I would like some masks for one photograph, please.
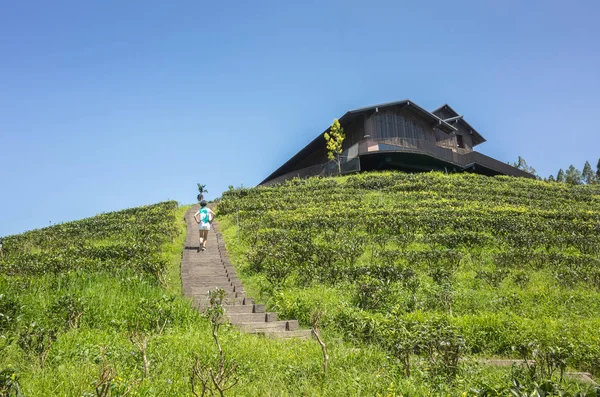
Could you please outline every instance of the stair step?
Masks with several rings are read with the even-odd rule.
[[[287,321],[274,321],[275,322],[252,323],[254,322],[246,323],[242,323],[236,324],[243,330],[250,332],[256,333],[263,332],[266,330],[276,330],[285,331],[287,327]]]
[[[202,295],[204,296],[208,294],[208,291],[213,291],[219,288],[225,291],[226,293],[231,295],[236,294],[236,298],[245,295],[245,291],[240,287],[235,287],[230,285],[226,285],[220,284],[221,285],[211,284],[206,284],[202,285],[194,284],[193,287],[186,288],[186,292],[192,295]]]
[[[277,313],[272,312],[262,313],[230,313],[232,312],[226,314],[232,324],[263,323],[267,322],[268,323],[277,321]]]
[[[227,313],[265,313],[265,306],[261,304],[252,304],[244,305],[240,304],[238,305],[224,305],[225,311]]]
[[[250,305],[250,306],[254,305],[254,299],[251,297],[242,297],[238,298],[227,299],[223,306],[232,305],[232,306],[239,305]],[[189,296],[193,299],[194,303],[201,302],[208,302],[208,298],[205,296]]]
[[[298,330],[298,320],[279,320],[281,321],[276,321],[260,323],[243,323],[237,324],[244,330],[251,332],[260,332],[266,330],[294,331]]]
[[[209,305],[209,301],[206,299],[200,299],[196,300],[196,298],[193,303],[193,306],[197,309],[201,311],[205,310]],[[226,302],[225,306],[244,306],[244,299],[242,298],[238,298],[236,299],[228,299]],[[252,304],[247,306],[252,307]]]
[[[213,291],[217,288],[216,286],[212,288],[200,289],[190,288],[190,290],[188,295],[194,299],[200,299],[204,300],[208,299],[208,290]],[[245,297],[240,293],[239,297],[237,294],[230,291],[226,291],[225,298],[226,299],[234,299],[241,298]]]

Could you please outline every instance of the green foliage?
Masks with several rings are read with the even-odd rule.
[[[189,301],[181,297],[180,262],[184,244],[186,226],[183,217],[187,208],[163,203],[99,216],[9,237],[4,242],[7,255],[0,263],[0,392],[14,397],[18,391],[27,396],[168,396],[191,395],[189,376],[195,361],[190,352],[195,352],[202,365],[218,370],[219,357],[211,331],[211,323],[194,309]],[[237,362],[236,376],[240,381],[229,394],[238,396],[357,395],[376,395],[389,389],[398,375],[382,349],[375,346],[364,349],[348,344],[324,330],[323,336],[332,357],[327,374],[327,381],[323,382],[321,349],[314,341],[272,340],[242,333],[222,322],[217,334],[227,353],[227,362]],[[307,294],[305,307],[296,306],[290,298],[287,312],[307,313],[306,323],[310,323],[310,309],[315,299]],[[420,382],[416,385],[396,385],[392,388],[400,393],[417,389],[417,395],[426,395],[427,387]],[[339,249],[356,252],[348,239]],[[321,323],[330,324],[338,318],[326,314]],[[327,313],[335,314],[336,304],[324,306]],[[287,296],[284,288],[275,291],[276,296]],[[447,386],[450,394],[463,389]],[[161,271],[163,283],[155,275],[157,269]],[[294,278],[286,281],[285,285],[298,281]],[[377,274],[393,274],[388,269]],[[234,192],[243,196],[246,189]],[[244,232],[245,238],[251,239],[251,234]],[[337,292],[331,299],[340,299]]]
[[[574,345],[567,361],[569,366],[598,373],[600,360],[600,323],[593,313],[600,308],[600,205],[599,185],[578,186],[506,177],[491,178],[477,175],[409,174],[387,172],[362,174],[339,178],[294,179],[280,185],[225,192],[218,208],[226,225],[238,224],[233,218],[239,208],[239,241],[227,240],[228,247],[236,247],[241,274],[257,286],[275,310],[310,324],[310,314],[317,306],[328,307],[324,328],[338,332],[350,341],[384,348],[397,359],[406,377],[424,373],[436,384],[461,376],[462,366],[460,359],[465,353],[521,357],[513,347],[526,345],[537,340],[550,347],[561,346],[563,338]],[[560,376],[557,371],[527,381],[527,386]],[[427,371],[415,363],[418,356],[441,366],[429,365]],[[438,336],[428,325],[441,320]],[[261,288],[266,284],[273,284],[273,279],[284,280],[275,288]],[[438,340],[447,351],[430,340]]]
[[[560,168],[557,174],[556,181],[556,182],[563,183],[567,182],[566,181],[566,177],[565,172],[561,169]]]
[[[9,236],[4,239],[5,251],[5,259],[0,261],[0,272],[13,276],[21,276],[51,274],[65,274],[73,271],[100,272],[127,272],[132,270],[141,275],[150,277],[160,284],[165,284],[167,263],[160,252],[161,246],[174,238],[176,231],[174,227],[174,212],[177,206],[177,202],[167,202],[159,204],[104,214],[96,217],[58,225],[13,236]]]
[[[212,364],[203,362],[200,355],[196,355],[191,370],[190,380],[192,393],[197,397],[203,397],[207,395],[214,396],[218,395],[223,397],[226,391],[230,390],[238,383],[239,379],[236,374],[238,365],[235,361],[227,358],[226,357],[219,340],[218,332],[220,327],[224,321],[224,310],[223,305],[225,302],[226,292],[222,289],[218,288],[208,292],[209,305],[204,314],[210,322],[212,326],[212,335],[218,350],[219,354],[217,362]]]
[[[45,327],[36,323],[31,323],[27,328],[22,329],[18,337],[18,346],[24,351],[35,355],[39,360],[40,366],[43,367],[48,356],[50,350],[57,338],[57,330],[50,327]]]
[[[206,185],[200,184],[202,183],[197,183],[197,186],[199,194],[198,194],[197,198],[199,202],[203,200],[204,198],[204,193],[208,193],[208,190],[206,189]]]
[[[4,294],[0,294],[0,335],[4,334],[5,332],[15,328],[20,317],[22,313],[22,306],[16,301],[12,298]]]
[[[514,163],[511,164],[512,166],[529,173],[533,175],[536,175],[536,171],[533,167],[528,165],[524,158],[520,156],[518,156],[518,161]]]
[[[326,143],[326,147],[328,159],[336,162],[338,166],[338,171],[341,175],[341,156],[343,149],[343,142],[345,139],[345,135],[344,130],[337,119],[334,119],[334,121],[327,132],[325,132],[324,136]]]
[[[541,382],[533,382],[530,384],[523,384],[513,377],[511,386],[498,388],[491,387],[487,385],[480,386],[476,388],[472,388],[469,392],[465,394],[468,397],[502,397],[506,396],[521,397],[598,397],[600,394],[600,388],[592,388],[588,390],[572,392],[565,390],[564,386],[548,380]]]
[[[580,185],[583,180],[582,172],[572,165],[570,165],[565,174],[565,182],[572,185]]]
[[[85,309],[85,303],[82,298],[69,295],[63,295],[51,306],[49,311],[50,315],[55,321],[54,321],[58,327],[63,327],[70,329],[78,328],[80,320],[84,313]]]
[[[18,397],[22,396],[19,381],[19,377],[16,371],[9,368],[7,369],[0,370],[0,397]]]
[[[402,395],[406,396],[461,395],[471,388],[507,390],[517,378],[522,395],[558,382],[560,369],[554,371],[552,380],[531,380],[528,371],[473,365],[467,356],[481,354],[520,357],[518,347],[537,340],[543,353],[557,347],[567,347],[566,366],[599,373],[600,361],[597,314],[600,308],[594,272],[598,258],[598,187],[552,184],[508,178],[487,178],[475,176],[376,174],[347,178],[292,181],[281,187],[231,190],[217,209],[226,215],[219,224],[226,236],[228,250],[249,290],[267,285],[265,261],[284,265],[284,280],[279,288],[264,288],[264,300],[284,318],[298,318],[308,326],[316,310],[322,311],[321,332],[331,358],[324,381],[322,352],[316,341],[275,341],[242,333],[221,322],[217,335],[227,352],[227,360],[237,362],[236,375],[240,381],[230,393],[241,396],[270,395]],[[184,208],[166,205],[128,210],[9,237],[5,246],[9,260],[0,261],[0,312],[5,316],[0,331],[0,370],[0,382],[16,380],[26,396],[190,395],[190,376],[197,356],[200,365],[219,370],[211,322],[199,315],[180,295],[179,262],[183,248]],[[373,300],[365,293],[366,310],[357,305],[358,284],[365,282],[380,289]],[[591,393],[567,377],[556,389],[565,395]],[[288,250],[278,263],[269,259],[275,248]],[[451,292],[452,315],[439,296]],[[240,211],[240,245],[234,227],[237,207]],[[501,281],[491,273],[497,271],[507,274]],[[255,243],[255,256],[244,254]],[[408,357],[408,371],[404,372],[403,357]],[[162,269],[162,283],[155,270]]]
[[[582,178],[584,183],[590,185],[588,184],[593,184],[597,182],[595,173],[594,173],[590,164],[588,161],[586,161],[582,172]]]

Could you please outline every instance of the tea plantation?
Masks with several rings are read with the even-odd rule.
[[[306,328],[318,324],[330,358],[324,376],[322,348],[315,340],[276,340],[245,334],[228,325],[219,326],[219,339],[236,384],[223,395],[236,396],[559,396],[597,396],[594,386],[566,374],[575,371],[600,372],[600,273],[599,268],[600,188],[547,183],[517,179],[459,175],[382,173],[323,179],[296,180],[281,186],[233,189],[225,193],[217,208],[217,219],[246,290],[285,318],[299,318]],[[181,295],[180,262],[187,228],[182,218],[189,207],[167,202],[105,214],[4,238],[0,270],[0,396],[206,396],[193,374],[216,372],[219,357],[210,322]],[[483,357],[528,359],[525,364],[499,368],[479,361]]]
[[[356,345],[377,347],[386,350],[404,378],[423,377],[451,382],[468,372],[468,364],[484,357],[536,360],[522,367],[521,381],[542,383],[550,379],[560,383],[561,373],[576,370],[600,374],[600,189],[599,185],[577,186],[506,177],[488,177],[468,174],[450,175],[439,174],[372,173],[336,178],[293,180],[279,186],[232,189],[224,194],[220,205],[221,225],[238,267],[251,290],[268,302],[272,310],[310,324],[316,313],[324,327]],[[478,390],[483,395],[509,395],[509,389],[495,393],[484,387]]]
[[[181,296],[180,262],[185,238],[184,214],[190,207],[179,207],[174,201],[105,214],[75,222],[71,222],[3,238],[3,256],[0,260],[0,396],[192,396],[191,373],[193,368],[214,368],[219,354],[212,337],[210,323]],[[240,333],[236,328],[222,326],[218,334],[228,360],[238,363],[234,376],[238,383],[225,395],[245,396],[350,395],[374,395],[401,387],[414,393],[426,393],[427,385],[397,385],[398,375],[388,363],[383,349],[361,349],[327,336],[328,346],[332,359],[326,381],[323,382],[321,349],[315,341],[275,340]],[[478,379],[495,379],[502,375],[495,371],[480,371]],[[197,381],[196,394],[202,395]]]

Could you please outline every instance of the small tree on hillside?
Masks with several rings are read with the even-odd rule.
[[[547,179],[546,181],[549,182],[556,182],[556,180],[553,175],[550,175]]]
[[[565,182],[572,185],[580,185],[582,182],[582,173],[577,168],[572,165],[570,165],[565,174]]]
[[[593,184],[596,182],[596,178],[591,166],[589,162],[587,161],[586,161],[582,172],[582,176],[584,183],[588,184]]]
[[[518,156],[518,160],[516,163],[512,163],[511,165],[519,169],[529,173],[533,175],[536,175],[536,171],[533,167],[528,165],[524,158],[520,156]]]
[[[328,132],[325,132],[324,137],[326,141],[327,154],[329,160],[336,161],[338,168],[338,173],[341,174],[341,161],[342,147],[345,136],[344,129],[340,125],[338,119],[334,119],[334,121],[330,127]]]
[[[566,183],[565,174],[561,167],[558,172],[557,174],[556,181],[560,183]]]
[[[197,183],[197,185],[199,193],[197,197],[198,201],[202,201],[204,198],[204,193],[208,193],[208,190],[206,189],[206,185],[203,185],[199,183]]]
[[[597,164],[596,177],[597,182],[600,183],[600,159],[599,159]]]

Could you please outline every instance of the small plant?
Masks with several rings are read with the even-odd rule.
[[[138,313],[139,323],[136,324],[136,329],[139,324],[144,330],[151,331],[161,335],[167,326],[173,322],[174,313],[173,303],[176,297],[172,296],[164,295],[159,299],[148,299],[142,298],[139,302],[139,309]]]
[[[111,395],[111,389],[113,385],[113,382],[116,376],[116,372],[112,366],[103,365],[100,371],[98,379],[94,381],[95,385],[95,389],[97,397],[107,397]]]
[[[336,162],[339,174],[341,174],[341,162],[342,146],[345,139],[345,135],[344,130],[340,125],[339,121],[336,118],[330,127],[330,129],[324,135],[326,146],[328,159]]]
[[[320,334],[320,330],[319,325],[324,313],[320,308],[316,308],[313,312],[311,316],[312,332],[321,347],[323,356],[323,379],[325,379],[327,375],[328,364],[329,360],[329,356],[327,350],[326,345],[322,339]]]
[[[85,307],[83,299],[80,297],[76,297],[69,295],[63,295],[50,307],[50,316],[61,326],[63,326],[67,329],[74,329],[79,327],[80,320],[84,313]]]
[[[148,360],[147,355],[147,349],[149,338],[149,336],[135,330],[129,337],[130,342],[137,348],[141,357],[143,366],[144,374],[145,378],[149,377],[150,360]]]
[[[0,397],[18,397],[22,396],[20,388],[19,379],[18,374],[13,369],[8,368],[6,369],[0,370]]]
[[[458,372],[459,366],[459,362],[464,353],[466,343],[455,327],[443,320],[441,321],[433,321],[422,326],[419,332],[419,349],[426,356],[430,366],[432,374],[439,374],[444,376],[448,379],[454,379]]]
[[[214,396],[218,394],[221,397],[225,395],[224,393],[234,387],[238,382],[236,375],[238,364],[233,360],[226,359],[226,358],[218,337],[218,332],[220,327],[224,322],[224,312],[223,303],[225,302],[226,292],[222,289],[218,288],[208,293],[209,305],[204,314],[205,317],[211,322],[212,328],[212,335],[219,352],[218,359],[216,366],[204,363],[197,354],[191,367],[190,378],[192,393],[197,397],[209,395]]]
[[[574,345],[565,338],[563,338],[560,343],[550,346],[534,341],[518,346],[514,348],[521,356],[532,380],[534,381],[551,380],[558,370],[559,376],[559,383],[562,383],[563,377],[569,361],[572,357]]]
[[[498,288],[503,280],[506,278],[509,273],[509,271],[505,269],[499,269],[495,270],[478,270],[475,277],[486,282],[490,286],[494,288]]]
[[[110,397],[114,396],[125,397],[133,391],[133,387],[140,381],[139,379],[132,382],[124,383],[122,379],[119,378],[115,369],[112,365],[109,364],[106,358],[106,348],[102,347],[100,349],[102,360],[102,364],[99,371],[97,379],[93,383],[95,390],[96,397]],[[87,396],[88,392],[84,395]]]
[[[521,270],[513,272],[512,277],[513,282],[519,286],[524,287],[528,284],[529,280],[529,275],[524,271]]]
[[[21,316],[22,312],[22,306],[20,306],[18,302],[4,294],[0,294],[0,333],[15,328],[17,323]]]
[[[384,310],[392,301],[392,294],[390,284],[388,281],[383,281],[377,278],[365,275],[360,277],[357,282],[357,291],[355,297],[355,302],[358,307],[365,310]]]
[[[408,322],[393,320],[385,332],[388,348],[397,360],[401,363],[405,377],[411,377],[411,365],[410,358],[412,354],[414,354],[419,344],[414,324]]]
[[[20,333],[17,342],[19,346],[26,352],[35,354],[38,357],[40,365],[43,368],[48,355],[52,346],[57,338],[57,333],[55,329],[42,327],[36,323],[32,323]]]

